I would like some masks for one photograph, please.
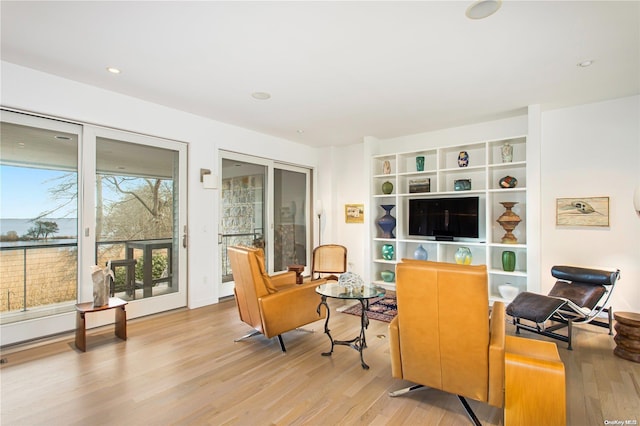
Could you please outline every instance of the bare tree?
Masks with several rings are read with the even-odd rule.
[[[173,216],[173,194],[172,181],[158,178],[146,178],[123,176],[102,175],[98,174],[96,178],[96,236],[103,239],[165,238],[171,236]],[[71,172],[54,179],[60,182],[50,190],[51,197],[57,202],[55,207],[40,214],[35,220],[43,219],[61,211],[77,202],[77,173]],[[111,200],[105,198],[106,191],[123,195]]]

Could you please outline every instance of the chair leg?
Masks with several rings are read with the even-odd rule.
[[[572,350],[572,320],[570,319],[569,318],[567,326],[568,328],[568,341],[567,339],[568,345],[568,350]]]
[[[249,338],[262,333],[258,332],[260,331],[255,330],[239,338],[235,339],[234,338],[234,342],[238,342]]]
[[[457,395],[457,396],[464,408],[467,415],[471,421],[475,426],[481,426],[481,424],[477,417],[464,397]],[[424,389],[429,389],[429,387],[419,384],[388,393],[389,397],[395,397],[407,394],[416,391]]]
[[[480,422],[471,408],[465,398],[459,395],[457,395],[467,414],[472,423],[476,426],[481,426]]]
[[[282,338],[281,335],[279,335],[277,336],[281,347],[282,352],[286,352],[286,349]]]
[[[415,385],[395,391],[389,393],[388,395],[391,397],[395,397],[399,396],[415,391],[423,389],[427,389],[429,388],[423,385]]]

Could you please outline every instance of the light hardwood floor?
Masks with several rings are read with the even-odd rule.
[[[114,338],[112,326],[88,331],[87,353],[76,351],[72,333],[41,342],[3,349],[2,356],[8,361],[1,368],[0,423],[4,426],[25,425],[322,425],[465,425],[469,423],[456,397],[436,390],[425,390],[392,399],[387,393],[411,384],[391,377],[386,323],[372,320],[368,329],[365,361],[372,367],[367,372],[361,368],[357,352],[345,346],[337,346],[332,357],[321,356],[329,347],[329,340],[323,333],[323,320],[308,326],[316,332],[293,331],[283,335],[288,351],[283,355],[276,339],[269,340],[259,335],[235,344],[234,339],[251,330],[239,321],[234,300],[228,300],[218,304],[193,310],[182,310],[129,321],[127,342]],[[635,424],[640,420],[640,365],[615,357],[612,352],[614,341],[603,328],[578,326],[572,351],[567,351],[565,343],[557,342],[567,375],[568,425],[602,425],[617,421]],[[359,317],[335,312],[342,302],[333,301],[330,325],[334,338],[352,338],[359,328]],[[502,425],[502,410],[474,401],[469,402],[484,425]],[[522,332],[526,337],[539,338],[532,334]]]

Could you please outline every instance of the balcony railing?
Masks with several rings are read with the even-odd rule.
[[[0,248],[0,312],[23,311],[48,305],[67,304],[74,304],[77,299],[77,240],[71,240],[65,243],[39,242],[3,244]]]
[[[3,243],[0,247],[0,313],[15,313],[44,308],[51,308],[57,312],[69,310],[77,303],[78,272],[78,253],[77,240],[73,239],[66,242],[50,241]],[[96,243],[95,256],[98,265],[104,267],[109,259],[124,259],[126,255],[126,245],[132,240],[125,241],[101,241]],[[164,253],[165,257],[170,258],[169,253]],[[11,321],[3,318],[2,323]],[[116,292],[120,291],[116,284]]]
[[[228,282],[233,280],[231,268],[228,257],[227,248],[230,246],[242,245],[243,246],[264,248],[264,239],[262,229],[258,228],[253,231],[254,232],[248,233],[222,234],[219,243],[222,245],[220,254],[221,258],[222,278],[222,282]]]

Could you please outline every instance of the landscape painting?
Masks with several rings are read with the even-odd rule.
[[[346,223],[364,223],[364,204],[345,204],[345,219]]]

